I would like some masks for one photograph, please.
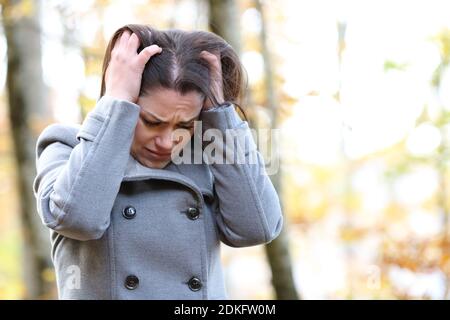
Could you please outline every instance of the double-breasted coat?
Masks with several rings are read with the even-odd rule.
[[[59,299],[227,299],[220,257],[220,242],[236,248],[268,243],[277,237],[282,227],[283,219],[278,196],[264,169],[264,163],[252,139],[249,145],[237,147],[247,157],[253,152],[257,163],[231,164],[224,163],[176,164],[172,162],[163,169],[148,168],[142,165],[129,154],[139,114],[140,107],[134,103],[103,96],[81,125],[53,124],[45,128],[38,138],[36,149],[37,174],[33,186],[39,215],[44,225],[50,229],[52,260],[55,268]],[[201,113],[203,131],[211,127],[224,132],[228,129],[239,129],[250,137],[250,131],[247,122],[240,119],[232,104]]]

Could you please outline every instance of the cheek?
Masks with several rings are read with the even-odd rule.
[[[134,145],[148,145],[149,141],[153,138],[155,134],[154,134],[153,130],[149,129],[144,125],[140,123],[138,123],[135,129],[134,138]]]
[[[174,144],[174,151],[175,153],[179,153],[184,147],[190,143],[193,143],[191,142],[192,136],[192,132],[189,132],[188,130],[178,131],[178,135],[174,136],[174,140],[176,141]]]

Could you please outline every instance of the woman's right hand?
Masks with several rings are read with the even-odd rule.
[[[136,34],[125,31],[117,40],[111,52],[111,58],[105,74],[105,95],[118,99],[126,100],[131,102],[136,103],[138,98],[141,84],[142,73],[146,64],[152,56],[161,52],[162,48],[156,45],[152,45],[145,48],[138,54],[137,50],[139,46],[139,40]]]

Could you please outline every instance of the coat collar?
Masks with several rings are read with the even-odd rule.
[[[211,200],[213,199],[213,176],[208,165],[203,162],[200,164],[175,164],[171,162],[163,169],[151,168],[141,165],[130,153],[123,179],[123,181],[134,181],[150,179],[174,181],[187,187],[194,191],[201,198],[205,196]],[[71,131],[70,136],[72,140],[68,143],[74,146],[79,143],[77,136],[82,134],[86,135],[86,130],[81,131],[82,127],[79,125],[69,125],[68,127]],[[95,118],[89,118],[84,128],[88,128],[88,124],[94,123],[92,128],[96,128]],[[195,152],[192,144],[191,147],[192,156]],[[92,135],[92,140],[95,135]]]
[[[124,176],[123,181],[133,181],[151,179],[173,181],[181,184],[193,190],[200,196],[205,196],[211,199],[213,198],[213,183],[211,171],[206,164],[175,164],[171,161],[164,169],[151,168],[144,166],[140,163],[130,154]]]

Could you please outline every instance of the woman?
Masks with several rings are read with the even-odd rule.
[[[264,170],[264,163],[252,140],[247,122],[241,119],[234,108],[242,92],[241,65],[235,52],[223,39],[211,33],[199,31],[189,32],[177,30],[159,31],[144,25],[128,25],[117,30],[108,45],[105,55],[100,99],[81,125],[52,124],[40,134],[37,144],[37,175],[33,185],[41,220],[50,230],[52,242],[52,257],[56,272],[59,299],[227,299],[220,258],[220,241],[232,247],[242,247],[268,243],[278,236],[283,222],[278,196]],[[197,152],[190,142],[210,129],[217,134],[214,140],[200,143],[200,152],[208,150],[226,150],[225,155],[228,160],[229,154],[256,160],[243,163],[217,161],[215,153],[200,154],[200,162],[180,161],[180,155],[186,160],[185,153],[196,156]],[[224,139],[227,130],[234,130],[243,138],[231,141]]]

